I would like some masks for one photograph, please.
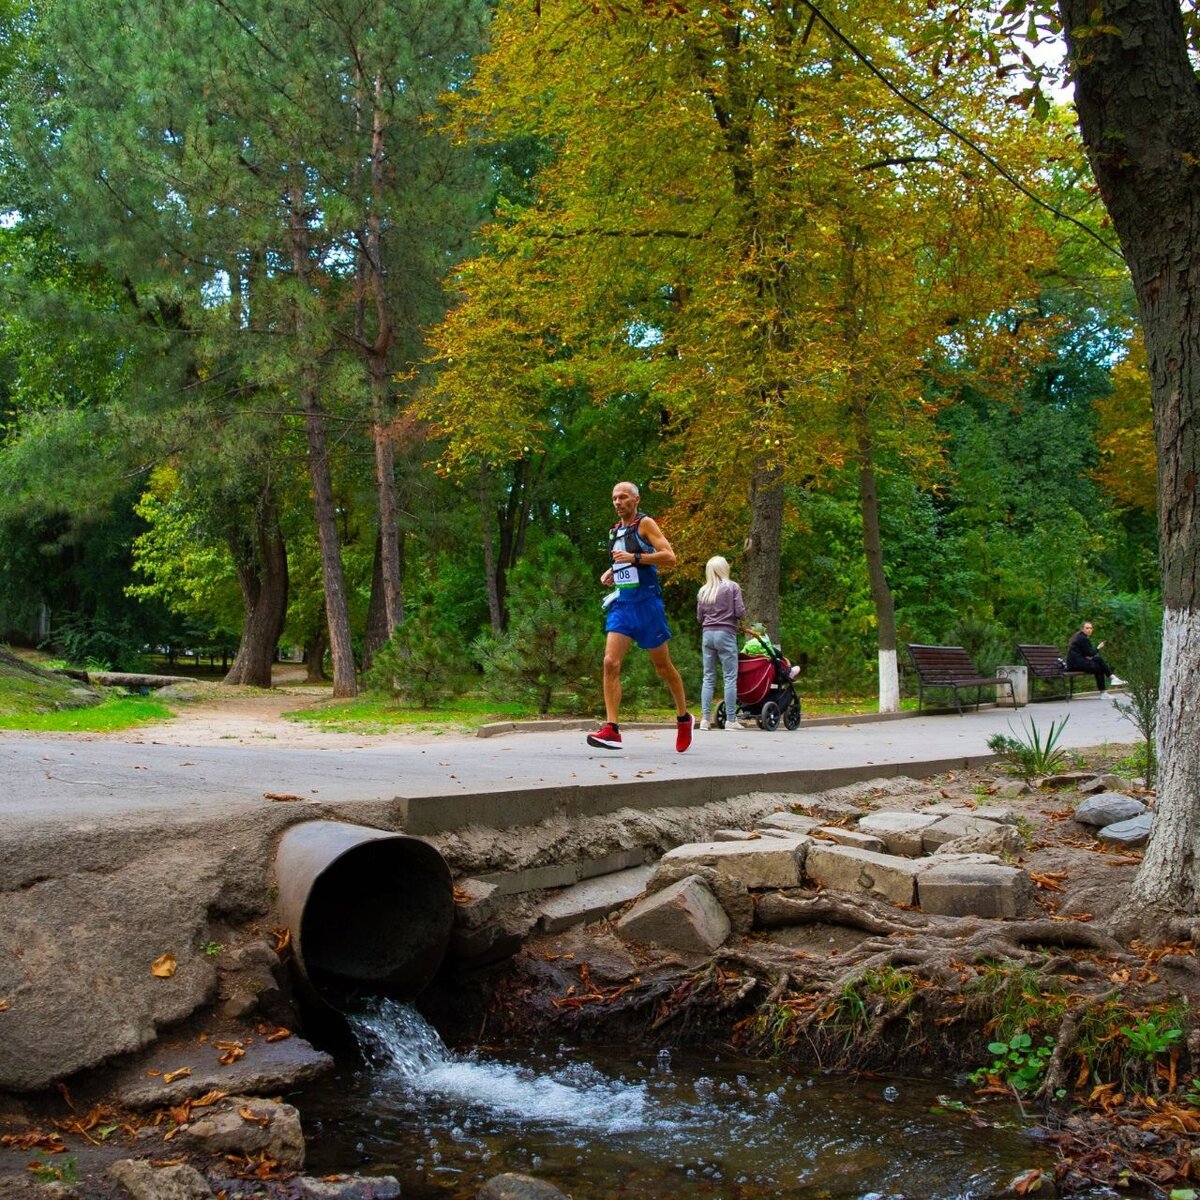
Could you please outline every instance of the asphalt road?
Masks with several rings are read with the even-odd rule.
[[[675,754],[673,729],[627,727],[621,753],[588,748],[582,731],[530,732],[420,744],[383,737],[362,749],[299,749],[269,746],[186,746],[110,741],[101,737],[0,735],[0,835],[28,824],[89,824],[118,816],[210,816],[262,805],[266,794],[294,796],[328,805],[404,799],[431,803],[434,799],[611,785],[674,782],[676,792],[690,780],[745,779],[757,789],[774,780],[781,790],[796,790],[797,783],[841,767],[879,768],[879,774],[927,774],[988,755],[987,739],[996,732],[1021,734],[1021,722],[1034,721],[1042,734],[1068,716],[1059,744],[1072,749],[1138,742],[1136,727],[1117,711],[1111,697],[1088,692],[1069,701],[1047,701],[1019,710],[989,707],[961,715],[951,712],[889,720],[804,724],[796,731],[697,732],[688,753]]]

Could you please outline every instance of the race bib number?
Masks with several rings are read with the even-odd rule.
[[[618,590],[639,587],[639,575],[637,567],[631,563],[613,566],[613,584]]]

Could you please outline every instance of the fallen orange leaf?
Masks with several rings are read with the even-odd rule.
[[[170,978],[175,974],[177,967],[176,959],[169,953],[165,953],[153,962],[151,966],[151,975],[160,978]]]
[[[244,1106],[239,1109],[239,1114],[243,1120],[264,1127],[270,1123],[271,1116],[257,1113],[248,1107]]]
[[[224,1052],[218,1057],[218,1062],[222,1065],[229,1065],[244,1056],[245,1052],[243,1044],[238,1041],[215,1041],[214,1046]]]
[[[190,1076],[191,1072],[190,1067],[184,1067],[163,1075],[162,1079],[165,1084],[169,1084],[178,1079]]]

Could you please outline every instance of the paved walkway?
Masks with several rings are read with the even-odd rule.
[[[990,706],[961,716],[952,712],[884,720],[804,724],[796,731],[697,732],[689,752],[675,754],[673,729],[628,728],[624,751],[615,753],[588,748],[580,731],[531,732],[421,744],[384,738],[363,749],[294,749],[266,746],[176,746],[89,739],[0,735],[0,837],[32,825],[87,825],[111,817],[195,819],[260,807],[271,796],[295,797],[322,805],[381,803],[411,833],[430,833],[470,823],[513,825],[536,819],[547,812],[608,811],[623,805],[693,804],[756,790],[809,791],[874,776],[937,773],[987,760],[987,738],[998,732],[1021,733],[1021,722],[1034,721],[1042,734],[1069,716],[1059,743],[1071,749],[1135,743],[1140,735],[1107,696],[1087,692],[1069,701],[1041,702],[1018,711]]]

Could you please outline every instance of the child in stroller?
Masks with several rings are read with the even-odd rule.
[[[754,718],[762,729],[773,732],[782,721],[788,731],[798,729],[801,719],[801,702],[794,683],[800,667],[793,666],[773,643],[761,625],[742,628],[748,639],[738,657],[737,719]],[[717,728],[724,728],[728,718],[723,701],[716,708],[713,723]]]

